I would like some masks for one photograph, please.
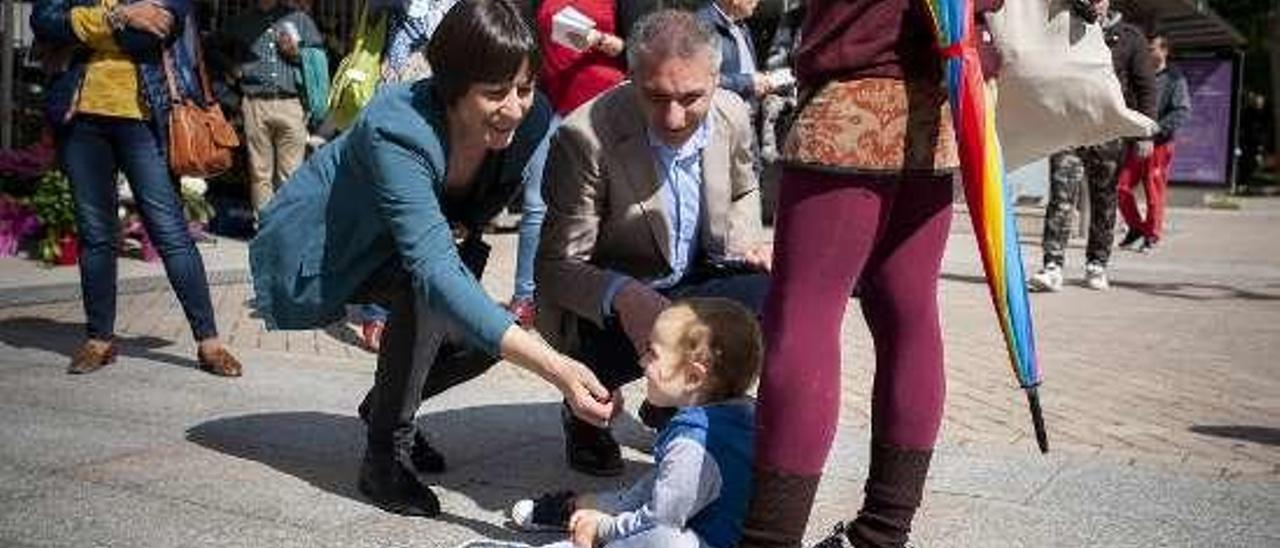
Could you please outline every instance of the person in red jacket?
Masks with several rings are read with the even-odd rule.
[[[550,100],[557,114],[563,117],[579,106],[624,80],[626,67],[623,57],[624,43],[616,26],[616,10],[614,0],[547,0],[539,6],[536,15],[537,30],[544,55],[538,82]],[[572,46],[552,40],[553,18],[569,7],[596,22],[594,29],[585,35],[575,35],[579,41]]]

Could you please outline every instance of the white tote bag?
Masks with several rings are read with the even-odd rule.
[[[1152,135],[1157,129],[1156,123],[1140,113],[1126,107],[1119,81],[1114,72],[1111,56],[1100,25],[1087,23],[1071,10],[1069,0],[1005,0],[1002,10],[987,14],[990,30],[1003,60],[998,82],[996,119],[1006,167],[1010,171],[1067,148],[1100,143],[1123,137],[1144,137]]]

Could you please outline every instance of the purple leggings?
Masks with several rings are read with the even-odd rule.
[[[942,345],[937,302],[937,284],[951,220],[952,188],[950,176],[862,176],[823,174],[812,171],[787,169],[781,179],[772,284],[763,315],[767,354],[759,393],[757,466],[788,474],[819,475],[832,444],[839,412],[842,318],[854,286],[877,351],[872,402],[872,436],[877,442],[910,449],[931,449],[941,423],[945,386]]]

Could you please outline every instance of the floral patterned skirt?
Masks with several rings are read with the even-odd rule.
[[[818,89],[803,105],[794,122],[783,146],[782,157],[786,166],[840,173],[875,175],[952,173],[959,164],[950,112],[945,93],[940,85],[919,85],[890,78],[866,78],[847,81],[833,81]]]

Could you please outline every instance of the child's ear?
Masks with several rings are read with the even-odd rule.
[[[686,371],[686,379],[689,385],[697,387],[703,386],[707,381],[709,374],[707,366],[699,361],[692,361],[687,364]]]

